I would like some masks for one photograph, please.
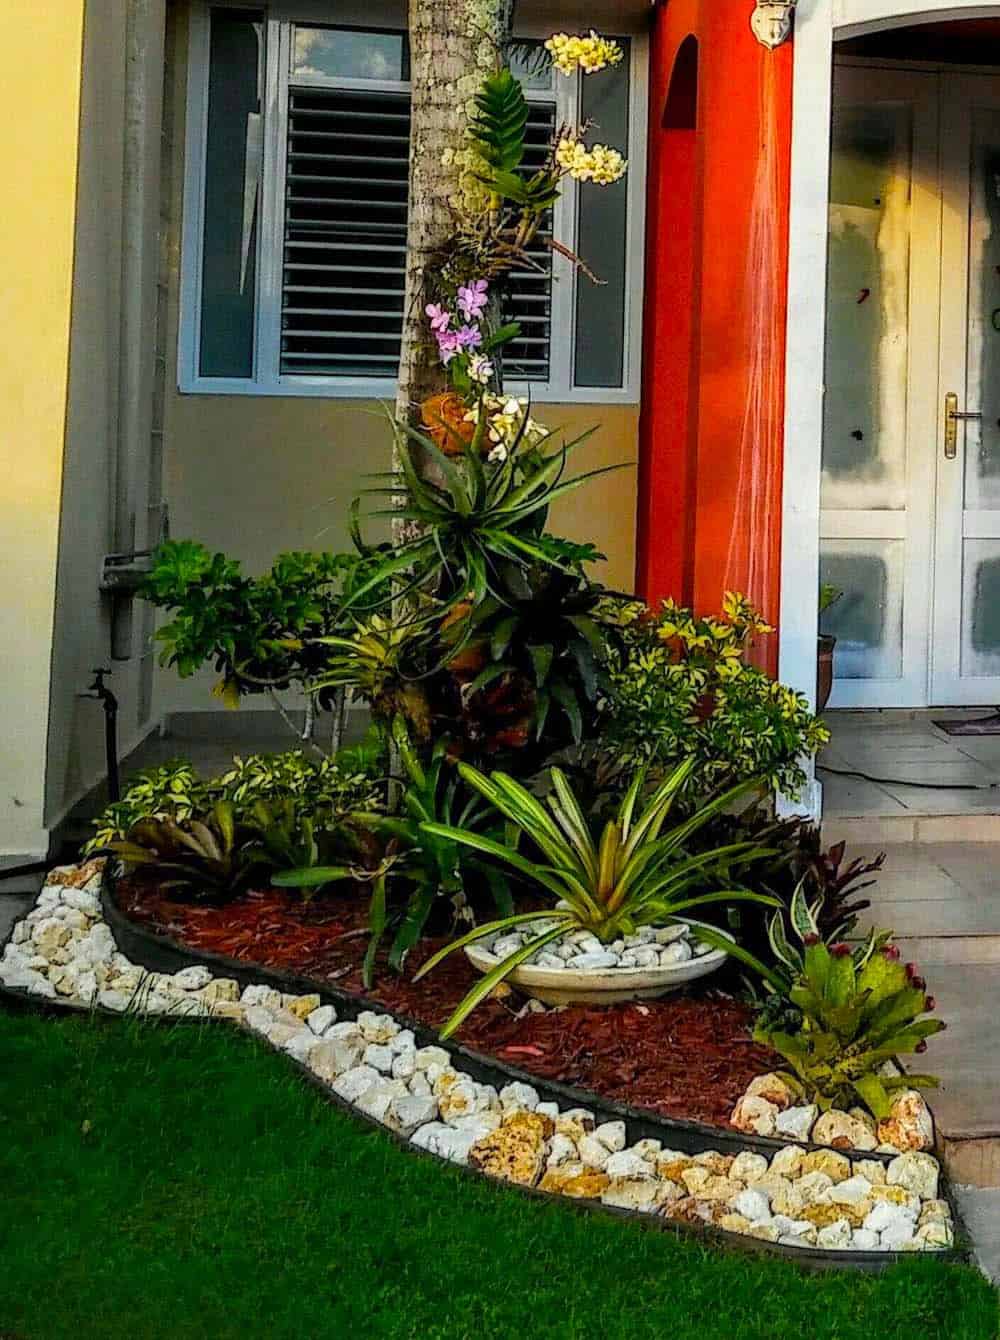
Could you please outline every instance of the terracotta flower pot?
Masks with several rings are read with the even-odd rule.
[[[818,638],[817,681],[816,700],[818,713],[825,710],[832,692],[834,671],[833,666],[833,660],[836,638],[832,636],[820,634]]]
[[[449,456],[459,456],[463,454],[464,446],[472,441],[475,433],[476,424],[465,419],[468,409],[462,397],[455,392],[447,391],[427,398],[421,405],[422,423],[428,434],[443,453]]]
[[[485,645],[481,642],[470,642],[448,660],[446,668],[461,679],[471,680],[485,667],[487,658]],[[440,632],[445,635],[449,628],[468,619],[472,609],[471,601],[460,601],[451,607],[440,622]]]

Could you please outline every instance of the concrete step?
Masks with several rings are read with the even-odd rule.
[[[906,961],[915,961],[923,968],[933,966],[991,965],[1000,967],[1000,934],[911,936],[897,930],[894,937]]]
[[[901,815],[833,816],[825,818],[822,824],[823,839],[828,845],[843,840],[850,845],[873,846],[898,844],[973,843],[1000,843],[1000,813],[977,812],[971,813],[922,815],[913,813]]]

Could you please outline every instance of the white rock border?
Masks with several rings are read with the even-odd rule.
[[[6,987],[68,1006],[176,1017],[209,1016],[231,1020],[288,1054],[342,1101],[424,1151],[523,1186],[688,1223],[707,1225],[769,1243],[834,1252],[945,1251],[954,1245],[954,1227],[948,1202],[938,1197],[939,1163],[926,1152],[903,1153],[889,1163],[789,1145],[769,1159],[751,1148],[734,1155],[711,1149],[692,1155],[664,1148],[658,1139],[643,1139],[628,1147],[624,1121],[599,1122],[591,1112],[542,1101],[533,1086],[516,1081],[499,1090],[460,1070],[449,1051],[437,1046],[418,1047],[413,1033],[388,1014],[365,1010],[354,1020],[338,1021],[335,1006],[322,1004],[318,994],[288,994],[262,983],[244,988],[200,965],[163,975],[132,964],[117,948],[100,906],[101,869],[94,862],[53,872],[31,911],[15,925],[0,961],[0,979]]]
[[[893,1097],[888,1115],[880,1122],[859,1105],[847,1111],[832,1108],[820,1114],[816,1104],[803,1104],[779,1073],[766,1073],[753,1079],[731,1114],[730,1123],[736,1129],[745,1133],[859,1152],[898,1154],[933,1149],[935,1138],[933,1116],[923,1096],[916,1089],[902,1089]],[[886,1062],[886,1072],[898,1077],[902,1073],[893,1062]]]

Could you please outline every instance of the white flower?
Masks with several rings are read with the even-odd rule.
[[[484,385],[488,383],[494,374],[493,364],[485,355],[475,354],[470,357],[468,368],[468,374],[471,380]]]
[[[509,453],[507,448],[504,444],[499,444],[490,451],[487,458],[488,462],[502,464],[508,459]]]

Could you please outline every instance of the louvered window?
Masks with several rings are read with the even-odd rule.
[[[228,3],[192,0],[178,383],[183,391],[391,397],[398,366],[404,302],[410,110],[408,41],[405,32],[373,0],[371,29],[301,23]],[[592,118],[596,138],[626,144],[632,165],[628,181],[609,189],[569,184],[531,246],[529,260],[510,275],[503,318],[518,321],[522,332],[503,352],[507,386],[532,382],[540,399],[634,400],[637,388],[637,361],[629,358],[629,335],[638,331],[641,241],[630,220],[641,206],[642,141],[630,116],[632,55],[598,84],[556,77],[535,42],[523,42],[514,62],[530,103],[524,172],[531,175],[544,163],[555,128]],[[548,245],[554,236],[570,250],[578,248],[609,285],[597,289]]]
[[[537,382],[548,382],[550,371],[552,298],[552,253],[546,242],[552,235],[552,219],[550,210],[528,252],[529,263],[510,273],[506,318],[518,321],[522,335],[504,348],[504,371],[509,378]],[[556,122],[556,108],[553,102],[531,102],[526,134],[526,151],[522,169],[525,175],[531,175],[542,167],[547,157]]]
[[[408,93],[292,88],[289,93],[287,166],[286,173],[280,363],[281,373],[394,377],[398,365],[404,295],[410,113]]]

